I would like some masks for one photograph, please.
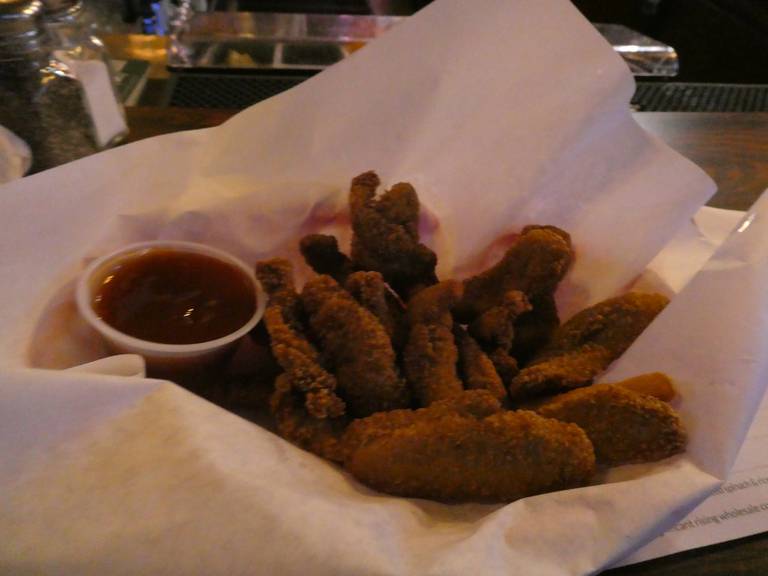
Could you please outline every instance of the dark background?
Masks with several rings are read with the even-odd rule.
[[[681,71],[674,81],[691,82],[752,84],[768,84],[768,0],[570,0],[592,22],[623,24],[648,36],[663,41],[677,50]],[[215,0],[215,8],[221,10],[236,8],[245,11],[356,14],[367,14],[371,13],[409,15],[427,4],[431,0]],[[148,11],[153,0],[122,0],[124,20],[134,22]],[[467,0],[467,7],[482,6]]]
[[[768,83],[768,0],[572,0],[576,7],[591,21],[623,24],[672,46],[677,50],[680,62],[680,74],[674,80],[688,82],[748,83]],[[364,0],[311,1],[303,0],[239,0],[241,9],[259,11],[370,13],[369,3]],[[394,12],[402,14],[412,13],[429,2],[424,0],[403,0],[391,3]]]
[[[593,22],[621,23],[674,47],[679,55],[680,73],[674,80],[689,82],[746,83],[768,83],[768,0],[574,0],[574,4]]]

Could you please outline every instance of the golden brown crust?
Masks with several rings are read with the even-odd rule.
[[[337,240],[333,235],[311,234],[303,237],[300,241],[300,251],[306,262],[316,273],[329,275],[340,283],[344,283],[353,270],[352,261],[339,249]]]
[[[488,356],[508,392],[510,397],[514,397],[515,388],[513,385],[514,379],[519,373],[519,367],[516,359],[507,352],[499,348],[489,351]]]
[[[300,321],[301,307],[294,285],[291,263],[283,259],[273,259],[259,262],[256,267],[257,275],[270,298],[263,320],[269,335],[269,343],[273,356],[286,374],[287,378],[294,390],[306,393],[305,406],[310,415],[317,418],[331,418],[341,416],[345,411],[345,404],[334,392],[337,385],[336,379],[323,368],[318,352],[303,334],[303,326]]]
[[[376,272],[358,271],[348,276],[345,287],[360,305],[367,309],[377,318],[389,335],[395,350],[400,350],[404,344],[407,334],[407,327],[405,323],[405,309],[395,294],[390,291],[380,273]]]
[[[308,282],[300,296],[296,292],[288,262],[277,259],[259,263],[256,270],[271,299],[264,319],[273,353],[284,373],[277,378],[270,404],[280,434],[301,447],[342,464],[363,483],[390,494],[448,501],[502,502],[588,483],[594,472],[596,451],[601,465],[659,459],[684,449],[685,433],[676,414],[658,399],[633,392],[638,389],[667,399],[674,391],[662,375],[652,375],[608,386],[592,386],[550,399],[541,395],[587,385],[630,345],[667,302],[662,296],[630,294],[603,302],[581,312],[560,328],[553,292],[574,260],[569,234],[553,226],[526,226],[497,265],[463,282],[436,282],[436,255],[418,240],[419,200],[411,184],[399,183],[377,197],[378,175],[369,171],[353,179],[348,200],[353,230],[351,258],[343,254],[333,236],[309,235],[301,240],[301,252],[312,268],[324,274]],[[410,409],[410,390],[398,372],[398,360],[419,403],[427,408]],[[528,409],[509,412],[501,406],[511,401]]]
[[[653,396],[663,401],[668,402],[675,397],[677,393],[671,380],[666,374],[659,372],[643,374],[614,383],[614,385],[619,386],[640,394]]]
[[[592,344],[586,344],[573,352],[565,352],[540,362],[533,363],[519,371],[509,384],[509,391],[510,397],[516,400],[533,396],[553,393],[590,385],[597,375],[604,371],[613,359],[610,353],[604,347]]]
[[[396,185],[376,200],[376,191],[380,182],[375,172],[365,172],[352,180],[349,197],[350,213],[353,232],[351,254],[354,267],[359,270],[380,271],[388,284],[403,297],[408,296],[415,288],[436,283],[435,268],[437,260],[435,253],[419,242],[418,227],[419,202],[415,192],[409,184],[403,183]]]
[[[486,390],[501,401],[507,397],[505,386],[492,361],[475,340],[460,326],[456,325],[454,329],[454,335],[459,355],[458,370],[467,390]]]
[[[520,315],[516,320],[514,326],[514,338],[510,354],[515,357],[521,365],[527,364],[550,340],[553,334],[560,324],[557,308],[553,294],[545,293],[530,299],[531,310]]]
[[[572,351],[587,342],[605,347],[614,359],[622,354],[659,313],[665,308],[669,301],[668,297],[655,293],[646,293],[630,292],[619,296],[605,300],[581,311],[572,317],[555,332],[550,343],[542,352],[541,357],[555,356],[562,352]]]
[[[334,392],[337,385],[336,379],[321,366],[318,353],[314,348],[302,335],[291,328],[284,320],[281,307],[277,305],[270,305],[265,312],[264,320],[270,335],[272,352],[285,373],[287,379],[296,391],[306,392],[306,409],[315,418],[337,417],[345,413],[345,404]]]
[[[622,387],[608,384],[602,384],[571,391],[544,402],[536,411],[543,416],[575,424],[581,427],[593,443],[598,464],[610,466],[631,463],[656,461],[683,451],[688,439],[679,417],[669,405],[654,397],[636,393]]]
[[[346,427],[347,421],[344,417],[319,419],[309,415],[302,403],[300,396],[296,394],[290,381],[285,375],[280,375],[275,382],[275,389],[270,400],[270,408],[275,420],[279,435],[300,447],[326,459],[338,462],[342,461],[341,438]]]
[[[498,412],[482,419],[451,413],[423,420],[417,416],[406,424],[369,438],[346,455],[345,466],[358,480],[380,491],[399,496],[428,498],[445,501],[507,502],[539,493],[578,486],[587,483],[594,471],[594,456],[591,445],[583,431],[576,426],[542,418],[531,412]]]
[[[464,297],[456,310],[458,318],[464,322],[469,322],[487,310],[502,303],[505,295],[512,290],[519,290],[529,298],[544,294],[552,293],[571,265],[573,258],[573,252],[568,234],[554,227],[532,226],[525,229],[499,262],[487,270],[465,281]]]
[[[453,328],[453,317],[451,312],[462,296],[462,284],[455,280],[446,280],[421,291],[407,301],[407,316],[410,327],[420,324],[436,324],[446,327]]]
[[[531,306],[528,300],[522,292],[513,290],[504,295],[501,303],[488,309],[472,321],[469,325],[469,332],[475,339],[486,347],[503,349],[508,352],[512,345],[515,334],[514,329],[514,323],[519,316],[531,310]]]
[[[486,390],[471,390],[435,402],[428,407],[415,410],[403,409],[377,413],[365,418],[352,421],[347,429],[343,438],[344,451],[349,454],[361,446],[390,433],[397,429],[406,427],[418,422],[436,421],[447,415],[454,414],[471,418],[481,419],[502,410],[499,400]]]
[[[269,305],[276,305],[280,307],[284,318],[294,329],[300,328],[298,295],[295,289],[292,264],[287,260],[280,257],[261,261],[256,264],[256,275],[269,298]]]
[[[457,374],[458,351],[453,334],[453,320],[451,309],[461,297],[461,283],[454,281],[445,281],[424,289],[415,295],[408,303],[408,319],[410,326],[409,336],[403,354],[403,370],[420,406],[427,406],[436,401],[463,392],[463,385]]]
[[[463,385],[457,373],[458,352],[451,331],[441,326],[420,324],[411,329],[403,356],[403,369],[419,406],[427,406],[436,401],[463,392]]]
[[[361,306],[329,276],[318,276],[306,283],[301,295],[301,300],[310,316],[309,321],[314,334],[319,338],[324,353],[338,382],[339,393],[346,402],[349,415],[355,417],[367,416],[375,412],[409,406],[409,395],[405,384],[398,374],[395,362],[395,356],[389,336],[375,316]]]
[[[587,385],[612,362],[622,354],[668,303],[668,299],[664,295],[635,293],[630,292],[601,302],[578,313],[556,330],[550,342],[527,367],[521,370],[510,385],[510,395],[518,398],[555,392]]]

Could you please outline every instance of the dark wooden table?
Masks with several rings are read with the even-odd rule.
[[[665,113],[636,113],[635,117],[641,125],[702,167],[717,182],[719,190],[708,205],[724,208],[746,210],[768,186],[768,113]],[[682,553],[626,567],[606,571],[604,576],[763,576],[768,575],[768,532],[754,536]],[[156,135],[188,129],[206,128],[220,124],[238,111],[231,110],[152,108],[128,108],[128,117],[131,133],[128,142]]]

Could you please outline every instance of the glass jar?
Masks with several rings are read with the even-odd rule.
[[[116,84],[116,75],[106,48],[99,38],[93,34],[84,18],[83,0],[42,0],[44,8],[44,23],[53,56],[68,65],[80,79],[83,85],[86,101],[95,122],[97,142],[100,148],[111,146],[124,137],[127,132],[124,110],[117,95]]]
[[[43,19],[43,4],[38,0],[0,0],[0,123],[23,139],[30,146],[33,156],[31,173],[47,169],[93,153],[110,145],[127,132],[122,109],[116,101],[110,78],[103,63],[92,64],[93,60],[79,60],[72,58],[65,49],[54,50],[45,33]]]
[[[83,0],[42,0],[44,8],[44,24],[52,50],[60,57],[62,51],[65,56],[76,60],[85,61],[89,60],[102,62],[114,79],[111,61],[104,45],[99,38],[91,33],[88,24],[84,21]]]

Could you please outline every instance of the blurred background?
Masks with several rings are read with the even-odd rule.
[[[680,67],[677,81],[731,83],[768,83],[768,2],[763,0],[576,0],[573,2],[590,21],[620,23],[674,47],[679,57]]]
[[[429,4],[428,0],[6,0],[0,6],[0,123],[33,149],[33,172],[75,159],[126,140],[151,135],[140,128],[153,126],[154,121],[140,121],[136,108],[161,110],[166,132],[219,122],[233,113],[286,90],[342,60]],[[641,112],[768,112],[768,0],[571,0],[627,64],[637,83],[630,107]],[[467,10],[482,9],[482,3],[466,2]],[[125,110],[131,108],[132,118],[126,118]],[[193,110],[207,111],[195,117]]]
[[[700,82],[738,82],[761,83],[768,82],[768,0],[573,0],[574,5],[592,22],[621,24],[674,47],[681,61],[677,80]],[[423,0],[199,0],[194,3],[198,10],[342,14],[410,15],[430,2]],[[179,2],[154,2],[150,0],[93,0],[91,10],[104,24],[106,31],[131,30],[157,33],[157,12],[173,10]]]
[[[127,34],[170,37],[167,63],[171,78],[162,88],[152,83],[143,103],[241,108],[287,88],[351,53],[354,49],[430,3],[423,0],[86,0],[87,12],[101,35]],[[639,82],[633,106],[639,110],[768,110],[768,98],[759,85],[768,83],[768,0],[573,0],[574,5],[589,19],[626,59]],[[299,21],[266,24],[270,13],[336,18],[336,22],[317,21],[301,34]],[[206,95],[203,75],[215,72],[221,84],[219,96]],[[243,71],[258,78],[249,80],[242,77]],[[287,28],[293,29],[291,38],[283,37]],[[226,77],[228,73],[240,75],[239,79]],[[277,55],[273,46],[282,45]]]

